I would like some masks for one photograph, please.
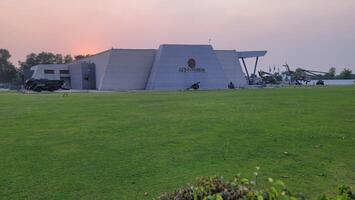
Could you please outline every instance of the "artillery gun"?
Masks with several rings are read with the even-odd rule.
[[[27,80],[25,83],[25,88],[26,90],[30,90],[38,92],[44,91],[48,91],[52,92],[61,89],[68,89],[63,87],[64,81],[62,80],[56,80],[38,79],[32,79],[34,78]]]
[[[231,89],[235,89],[235,86],[233,82],[231,82],[228,84],[228,88]]]
[[[198,90],[200,87],[200,82],[196,82],[198,83],[195,83],[188,88],[186,89],[188,90],[193,89],[194,90]]]

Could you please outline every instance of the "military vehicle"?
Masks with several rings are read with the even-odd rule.
[[[64,81],[62,80],[55,80],[39,79],[35,79],[31,78],[25,82],[25,88],[26,90],[30,90],[38,92],[44,91],[48,91],[52,92],[61,89],[68,89],[63,87]]]

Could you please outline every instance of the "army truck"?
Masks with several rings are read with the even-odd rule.
[[[61,89],[68,89],[63,87],[64,81],[62,80],[57,80],[39,79],[32,79],[34,78],[27,80],[25,84],[25,89],[28,90],[39,92],[44,91],[48,91],[52,92]]]

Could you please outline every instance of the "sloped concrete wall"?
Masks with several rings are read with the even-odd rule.
[[[83,84],[82,67],[81,69],[82,64],[80,63],[69,64],[69,69],[70,73],[71,81],[70,85],[72,89],[79,89],[77,90],[83,89]]]
[[[156,50],[149,50],[119,49],[115,49],[117,50],[112,50],[109,62],[104,74],[102,83],[100,89],[103,90],[144,90],[155,58]]]
[[[151,90],[183,90],[190,87],[194,83],[200,82],[200,89],[226,89],[228,84],[227,79],[222,66],[219,61],[211,45],[161,45],[157,54],[155,60],[148,82],[146,89]],[[192,70],[188,63],[191,58],[196,62],[196,67]]]
[[[102,88],[102,84],[105,72],[110,60],[110,55],[112,51],[113,50],[110,50],[103,52],[80,60],[76,62],[84,62],[93,63],[95,64],[96,82],[96,89],[101,90]]]
[[[247,85],[247,81],[241,65],[239,61],[237,52],[234,50],[216,50],[215,52],[219,60],[222,65],[228,80],[228,83],[232,81],[235,86],[236,87],[244,87]]]

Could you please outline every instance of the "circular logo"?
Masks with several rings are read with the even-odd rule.
[[[196,61],[192,58],[191,57],[188,61],[188,63],[187,63],[190,68],[193,69],[196,67]]]

